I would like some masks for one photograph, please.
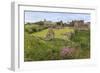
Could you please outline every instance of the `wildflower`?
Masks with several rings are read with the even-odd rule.
[[[74,49],[72,48],[62,48],[60,53],[61,57],[65,58],[66,57],[71,57],[73,55]]]

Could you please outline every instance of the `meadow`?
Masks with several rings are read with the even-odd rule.
[[[68,26],[61,28],[49,28],[44,26],[33,24],[29,25],[31,24],[25,24],[24,29],[24,61],[35,61],[52,60],[58,60],[79,59],[83,59],[90,58],[90,31],[88,30],[77,30],[72,27],[68,27]]]

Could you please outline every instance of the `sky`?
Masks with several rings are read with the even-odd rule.
[[[36,11],[38,12],[34,11],[24,11],[24,17],[25,15],[24,20],[25,23],[30,22],[44,21],[42,20],[46,19],[47,21],[51,21],[56,22],[61,20],[65,23],[69,22],[73,20],[84,20],[85,22],[89,22],[91,18],[90,15],[91,14],[81,13],[69,13],[65,12],[67,13],[63,12],[42,12]]]

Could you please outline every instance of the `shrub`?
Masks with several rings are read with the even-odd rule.
[[[47,27],[46,26],[42,26],[37,24],[25,24],[24,28],[26,33],[27,32],[30,34],[36,32],[41,31],[45,29],[47,29]]]

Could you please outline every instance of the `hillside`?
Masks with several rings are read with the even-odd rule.
[[[74,32],[74,29],[69,27],[65,27],[62,29],[53,29],[55,34],[55,38],[64,39],[64,34],[67,33]],[[43,30],[38,32],[36,32],[31,35],[35,36],[45,38],[48,31],[48,29]]]

